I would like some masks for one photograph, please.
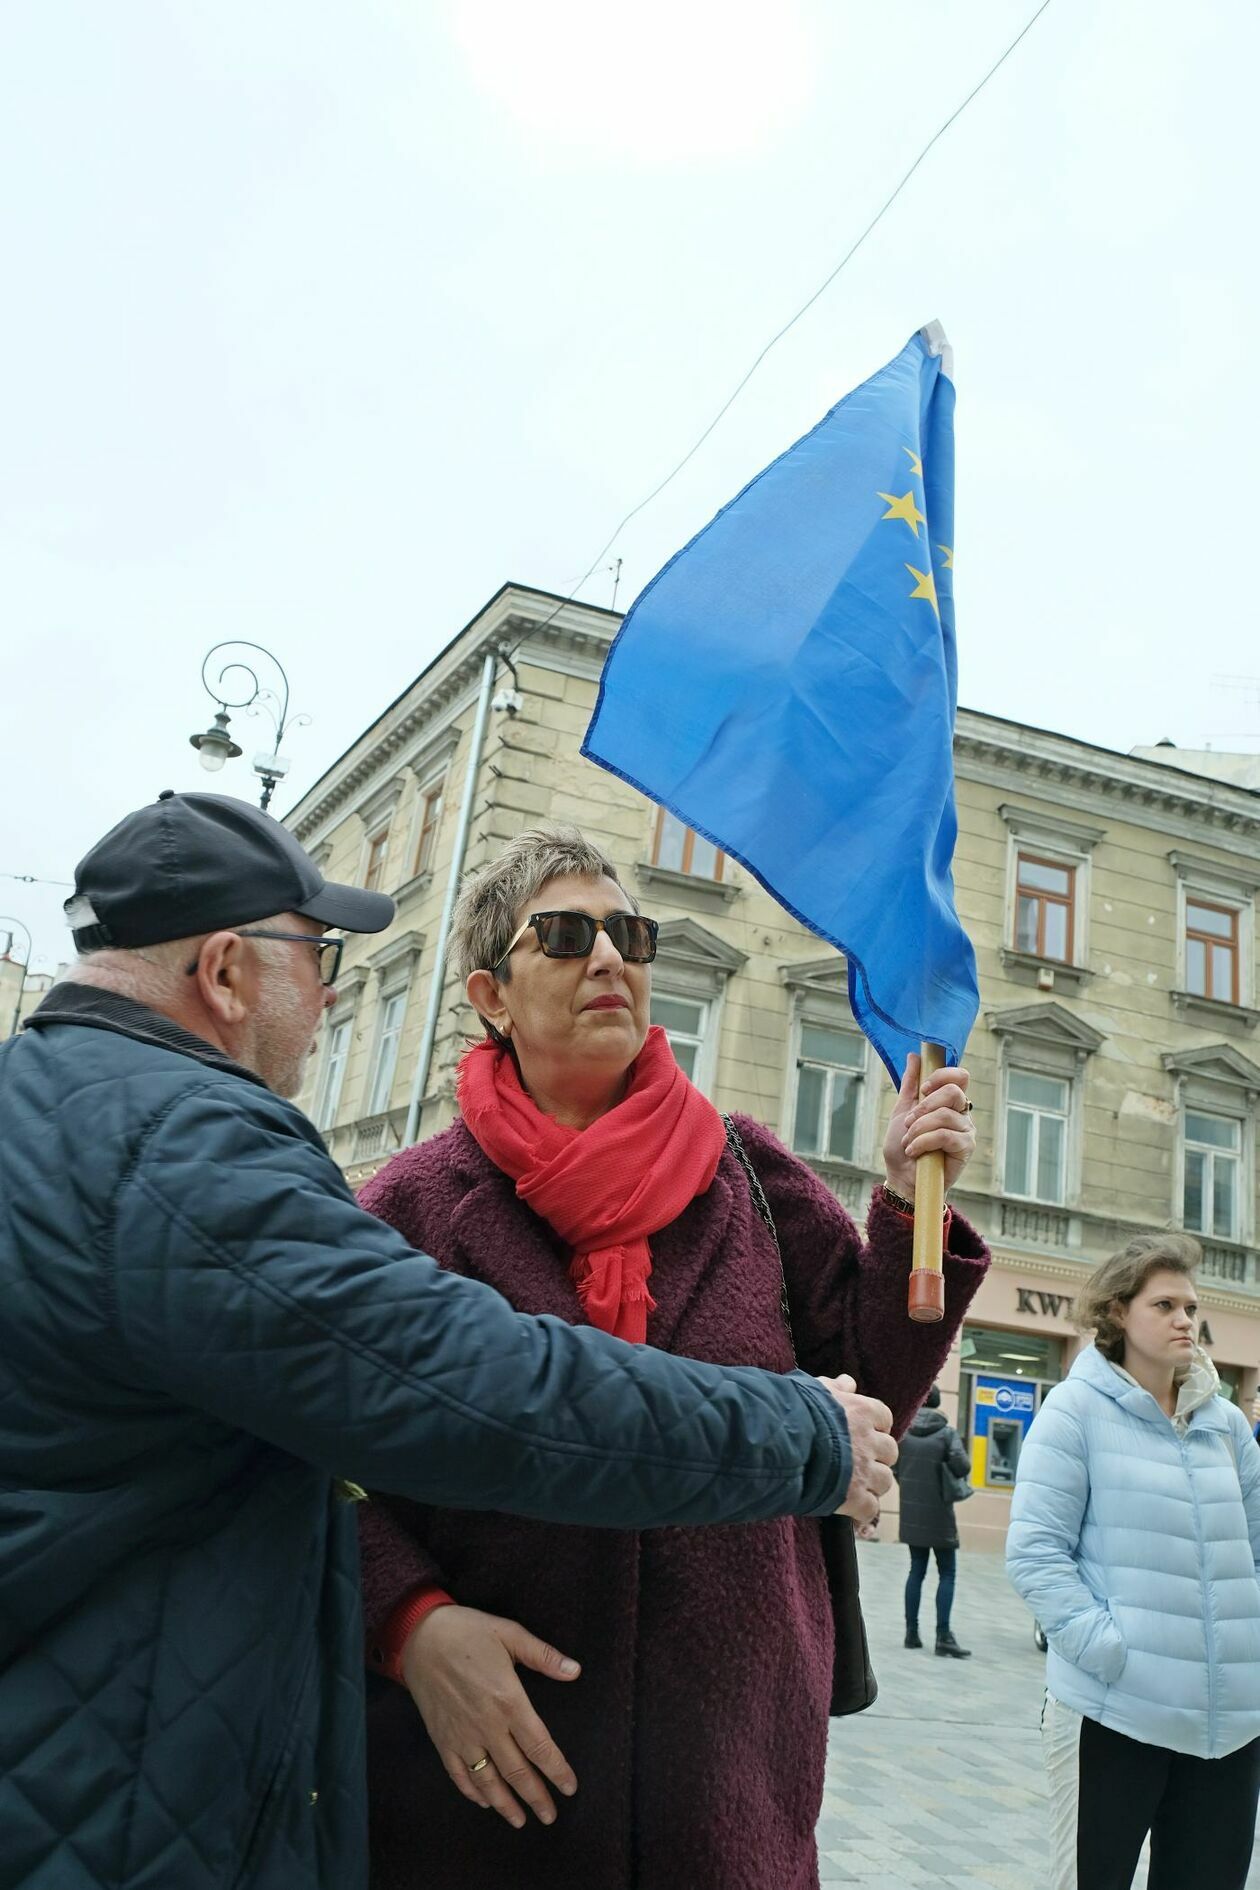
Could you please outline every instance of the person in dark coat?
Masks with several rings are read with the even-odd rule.
[[[518,1314],[491,1288],[442,1269],[357,1205],[311,1123],[292,1103],[335,977],[342,944],[325,927],[382,928],[393,901],[362,889],[330,885],[278,822],[226,796],[166,796],[116,827],[81,863],[68,910],[81,960],[0,1054],[0,1886],[19,1890],[362,1890],[367,1874],[361,1607],[347,1479],[374,1483],[423,1503],[514,1509],[560,1526],[737,1523],[780,1515],[871,1514],[895,1450],[878,1405],[795,1374],[719,1369]],[[412,1861],[423,1883],[446,1868],[422,1830]]]
[[[685,1525],[643,1532],[565,1528],[433,1505],[373,1500],[360,1513],[370,1665],[369,1782],[373,1887],[389,1890],[809,1890],[818,1883],[814,1829],[820,1809],[832,1671],[833,1626],[817,1527],[787,1521],[705,1533]],[[462,892],[452,942],[488,1037],[465,1056],[458,1081],[462,1119],[428,1142],[394,1157],[359,1197],[451,1270],[489,1283],[520,1309],[616,1330],[644,1348],[789,1371],[794,1355],[780,1300],[785,1276],[796,1350],[805,1368],[850,1373],[905,1423],[931,1381],[988,1263],[981,1241],[958,1217],[949,1227],[944,1324],[917,1327],[905,1315],[911,1219],[877,1188],[869,1211],[868,1246],[820,1179],[749,1117],[734,1121],[776,1224],[783,1264],[717,1111],[682,1075],[663,1032],[648,1026],[653,931],[602,855],[573,831],[522,835]],[[972,1147],[963,1071],[944,1071],[920,1111],[904,1086],[886,1148],[890,1185],[909,1195],[918,1149],[941,1145],[955,1174]]]
[[[919,1606],[930,1555],[935,1555],[937,1570],[936,1611],[936,1654],[960,1658],[970,1657],[970,1651],[960,1646],[951,1629],[951,1613],[955,1590],[956,1560],[959,1543],[955,1503],[944,1493],[942,1470],[958,1477],[968,1477],[971,1468],[966,1448],[940,1408],[940,1389],[934,1384],[901,1441],[901,1453],[895,1471],[900,1493],[899,1540],[910,1547],[910,1567],[905,1590],[906,1648],[920,1649]]]

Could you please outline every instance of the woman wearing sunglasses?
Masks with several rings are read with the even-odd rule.
[[[495,1514],[429,1509],[390,1498],[369,1502],[360,1514],[370,1667],[369,1763],[373,1890],[805,1890],[818,1884],[814,1831],[821,1802],[832,1671],[833,1625],[817,1524],[802,1520],[634,1533],[548,1525]],[[655,933],[600,852],[571,830],[524,833],[462,890],[451,943],[486,1034],[459,1066],[459,1122],[394,1159],[365,1187],[360,1200],[446,1266],[494,1285],[516,1306],[708,1361],[793,1369],[793,1338],[802,1370],[853,1374],[861,1391],[885,1400],[903,1430],[938,1372],[988,1259],[979,1238],[955,1215],[947,1235],[945,1322],[913,1326],[905,1314],[915,1156],[940,1147],[952,1182],[974,1148],[963,1071],[942,1071],[921,1105],[903,1084],[884,1148],[890,1189],[874,1191],[866,1244],[819,1178],[752,1118],[735,1117],[736,1134],[769,1203],[783,1260],[720,1114],[681,1072],[662,1029],[649,1027]]]

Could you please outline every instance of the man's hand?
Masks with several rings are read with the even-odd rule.
[[[573,1680],[580,1667],[515,1622],[463,1606],[447,1605],[435,1609],[417,1625],[403,1648],[401,1663],[404,1679],[453,1784],[470,1802],[493,1809],[518,1830],[526,1821],[521,1799],[545,1825],[554,1822],[556,1812],[544,1779],[569,1796],[577,1789],[574,1774],[532,1705],[515,1672],[518,1662],[552,1679]]]
[[[855,1380],[846,1374],[820,1380],[844,1411],[847,1419],[853,1467],[846,1499],[835,1513],[848,1516],[858,1523],[878,1520],[881,1498],[891,1490],[893,1481],[892,1466],[897,1460],[898,1447],[891,1434],[892,1413],[881,1401],[857,1393]]]

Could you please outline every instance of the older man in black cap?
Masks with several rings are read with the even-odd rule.
[[[383,895],[328,883],[289,834],[266,815],[224,796],[169,794],[117,825],[81,862],[68,912],[81,958],[0,1057],[0,1890],[357,1890],[366,1880],[362,1778],[361,1649],[353,1523],[334,1481],[346,1477],[430,1502],[612,1526],[734,1521],[784,1514],[874,1513],[894,1456],[887,1411],[840,1382],[709,1367],[514,1311],[493,1291],[440,1270],[355,1204],[310,1122],[290,1104],[335,980],[341,943],[326,927],[380,931],[394,911]],[[561,1784],[558,1754],[528,1755]]]

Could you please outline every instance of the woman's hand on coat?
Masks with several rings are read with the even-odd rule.
[[[921,1101],[918,1097],[920,1057],[911,1053],[886,1133],[883,1150],[887,1179],[893,1190],[907,1199],[914,1199],[917,1157],[936,1149],[944,1153],[944,1180],[947,1189],[955,1183],[975,1150],[976,1138],[968,1102],[969,1073],[963,1068],[945,1067],[928,1078]]]
[[[556,1811],[545,1780],[567,1796],[576,1791],[577,1779],[532,1705],[515,1671],[518,1663],[558,1681],[577,1679],[581,1667],[513,1621],[456,1604],[436,1608],[419,1623],[403,1648],[401,1663],[404,1679],[452,1783],[472,1803],[495,1810],[518,1830],[525,1824],[524,1802],[545,1825],[554,1822]],[[487,1754],[490,1762],[476,1771],[471,1770]]]

